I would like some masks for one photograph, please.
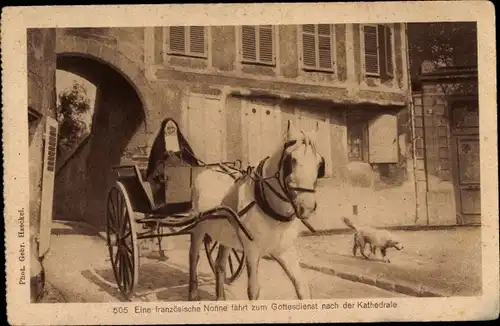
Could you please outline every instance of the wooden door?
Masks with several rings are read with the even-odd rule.
[[[185,117],[185,125],[187,125],[187,131],[181,130],[187,139],[193,150],[195,155],[207,164],[221,162],[225,160],[225,117],[223,113],[223,108],[218,98],[213,98],[198,94],[190,94]]]
[[[242,107],[242,128],[243,150],[244,155],[243,162],[254,167],[266,156],[271,156],[278,148],[283,141],[283,137],[281,127],[281,111],[278,106],[271,103],[252,101],[244,101]]]
[[[327,117],[326,110],[313,110],[306,108],[299,108],[296,109],[298,127],[306,132],[316,132],[316,139],[318,150],[325,160],[325,175],[330,176],[332,171],[331,150],[331,139],[329,119]]]
[[[479,114],[478,105],[477,100],[470,99],[466,100],[458,101],[452,104],[452,117],[451,124],[452,138],[451,143],[453,166],[453,178],[457,211],[457,219],[459,224],[479,224],[481,220],[480,168]]]
[[[480,181],[480,165],[479,154],[480,150],[479,141],[479,137],[475,136],[458,136],[456,139],[457,167],[457,185],[459,204],[458,206],[462,221],[461,222],[465,224],[475,224],[480,222],[481,206]]]

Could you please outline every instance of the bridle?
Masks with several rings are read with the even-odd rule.
[[[293,191],[302,192],[315,193],[317,189],[294,186],[290,186],[286,181],[286,178],[290,173],[286,171],[291,171],[291,153],[287,153],[287,149],[295,144],[295,141],[291,141],[284,144],[282,153],[278,165],[278,169],[276,173],[269,177],[263,177],[263,168],[265,163],[269,158],[269,156],[261,160],[256,170],[253,174],[256,175],[255,182],[255,198],[257,203],[266,214],[275,219],[282,222],[288,222],[292,221],[295,215],[309,228],[313,231],[315,230],[306,222],[304,217],[300,214],[291,192]],[[264,191],[265,187],[266,187],[281,200],[290,204],[294,211],[290,216],[284,215],[277,212],[270,205]],[[281,193],[272,186],[268,180],[276,179],[283,193]]]

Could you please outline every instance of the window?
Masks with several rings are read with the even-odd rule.
[[[398,163],[398,141],[397,118],[394,114],[381,113],[373,115],[359,113],[359,114],[350,113],[347,117],[346,121],[347,129],[348,157],[349,161],[360,161],[372,164],[389,163]]]
[[[205,26],[172,26],[168,28],[168,54],[205,58],[207,57],[207,52],[205,36]]]
[[[367,120],[363,118],[358,116],[347,116],[347,131],[348,153],[348,159],[351,161],[361,161],[368,162],[368,125]]]
[[[302,25],[302,64],[304,70],[328,71],[332,72],[334,67],[333,52],[333,26],[328,24],[323,24],[315,25],[310,24],[306,25]]]
[[[392,28],[384,25],[367,25],[363,27],[364,52],[365,64],[365,71],[368,76],[373,76],[380,77],[383,79],[389,79],[393,77],[393,59],[392,36]]]
[[[240,52],[242,63],[250,63],[268,65],[275,65],[274,33],[274,29],[272,25],[257,25],[255,26],[245,25],[241,27],[241,47]]]

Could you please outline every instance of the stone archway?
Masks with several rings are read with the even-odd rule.
[[[130,162],[133,155],[144,155],[147,149],[147,108],[144,100],[145,96],[140,92],[140,88],[130,82],[130,78],[116,67],[106,63],[101,59],[86,54],[65,52],[57,54],[57,69],[64,70],[80,76],[86,79],[96,86],[96,100],[91,135],[73,151],[65,157],[61,157],[56,174],[54,204],[56,218],[66,220],[82,220],[99,227],[105,226],[105,202],[108,190],[115,182],[115,177],[112,166]]]

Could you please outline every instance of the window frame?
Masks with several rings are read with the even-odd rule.
[[[209,59],[209,49],[208,45],[209,41],[209,26],[202,26],[182,25],[180,26],[169,26],[164,29],[164,45],[166,48],[165,53],[170,56],[180,57],[184,57],[202,59]],[[192,52],[191,49],[190,35],[191,27],[203,27],[204,53]],[[171,27],[184,27],[184,43],[186,48],[185,51],[177,51],[171,49],[170,30]]]
[[[238,49],[239,63],[245,65],[256,65],[263,66],[276,67],[277,63],[277,52],[278,38],[276,25],[238,25],[237,28],[237,42]],[[260,46],[259,37],[262,26],[271,26],[272,44],[272,62],[262,61],[260,57]],[[243,48],[244,43],[243,36],[243,26],[250,26],[255,28],[255,42],[256,46],[255,50],[256,54],[256,59],[254,60],[245,58]]]
[[[381,76],[380,51],[380,42],[379,38],[378,25],[376,24],[363,24],[361,30],[361,35],[362,45],[361,49],[362,55],[363,61],[362,59],[363,65],[363,71],[365,75],[366,76],[379,78]],[[366,58],[366,52],[365,31],[365,27],[373,27],[375,28],[375,32],[377,48],[377,55],[376,53],[377,61],[377,72],[371,72],[367,71]]]
[[[347,148],[347,158],[349,162],[360,162],[369,163],[369,117],[366,117],[360,114],[348,113],[345,117],[346,132]],[[353,127],[361,129],[360,150],[360,157],[351,157],[351,150],[350,131]]]
[[[300,60],[300,67],[302,71],[309,72],[336,73],[336,45],[335,40],[336,36],[336,32],[334,24],[302,24],[298,26],[298,42],[297,42],[299,46],[298,53]],[[320,25],[329,25],[330,29],[330,41],[331,51],[330,55],[332,64],[331,63],[331,68],[320,67],[319,52],[319,38],[320,36],[318,26]],[[304,29],[304,25],[313,25],[315,29],[314,35],[315,39],[315,48],[314,50],[316,57],[315,56],[316,63],[315,67],[308,65],[304,64],[304,48],[303,39]],[[309,31],[305,33],[311,34]]]
[[[365,76],[383,79],[386,80],[393,79],[395,74],[395,63],[394,26],[391,24],[363,24],[360,30],[362,46],[361,47],[361,52],[363,67],[363,71]],[[377,73],[367,71],[366,60],[365,28],[365,27],[374,27],[376,31],[377,57]],[[384,27],[384,36],[383,40],[380,40],[380,27]],[[382,57],[380,46],[384,46],[384,56]],[[387,32],[388,30],[391,36],[390,39],[390,44],[388,44],[389,38]],[[389,72],[388,65],[389,61],[392,68]],[[387,49],[390,49],[390,58],[387,54]],[[381,60],[385,61],[383,64]]]

